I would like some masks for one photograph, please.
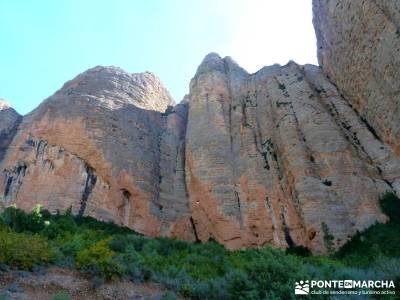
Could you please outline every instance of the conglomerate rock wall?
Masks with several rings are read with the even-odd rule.
[[[385,219],[378,207],[377,200],[380,194],[393,188],[400,191],[400,160],[392,153],[390,148],[379,140],[323,74],[320,68],[310,65],[300,66],[292,62],[283,67],[277,66],[267,67],[254,74],[248,74],[229,58],[221,59],[217,54],[210,54],[205,58],[191,84],[186,142],[186,174],[190,205],[198,236],[203,240],[213,238],[231,248],[235,248],[271,244],[283,247],[302,245],[317,251],[325,251],[323,223],[335,237],[335,246],[339,246],[356,232]]]
[[[24,118],[1,167],[0,192],[7,203],[15,203],[20,207],[28,210],[39,203],[53,211],[66,209],[71,206],[75,214],[90,215],[103,220],[111,221],[128,226],[144,234],[152,236],[163,235],[176,236],[191,240],[194,236],[185,199],[186,193],[182,178],[182,162],[184,155],[183,134],[180,124],[186,121],[185,103],[170,108],[163,114],[152,109],[158,106],[164,112],[173,103],[168,93],[154,75],[148,73],[138,74],[129,74],[117,68],[96,67],[78,76],[45,101],[35,110]],[[143,99],[152,99],[149,103],[149,108]]]
[[[190,92],[180,104],[175,104],[158,78],[152,73],[129,74],[116,67],[96,67],[81,74],[67,83],[32,112],[23,118],[5,104],[0,107],[0,201],[6,205],[14,204],[28,211],[40,203],[53,212],[64,211],[70,207],[76,215],[85,215],[127,226],[145,235],[174,237],[192,241],[204,241],[214,239],[232,249],[270,244],[279,247],[305,246],[317,253],[324,253],[331,247],[338,248],[357,232],[377,222],[384,222],[388,219],[380,210],[377,199],[386,191],[400,193],[400,161],[398,148],[399,108],[399,85],[398,42],[393,26],[398,23],[397,2],[314,0],[314,21],[318,39],[320,67],[289,62],[286,66],[276,65],[265,67],[253,74],[248,73],[229,57],[222,58],[213,52],[205,57],[190,84]],[[333,236],[333,245],[326,245],[327,235]]]
[[[318,44],[318,58],[324,72],[337,86],[346,99],[356,110],[365,123],[373,129],[377,137],[389,145],[396,154],[400,156],[400,16],[400,0],[313,0],[313,7],[314,16],[313,20],[316,32]]]

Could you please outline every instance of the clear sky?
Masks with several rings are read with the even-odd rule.
[[[62,86],[64,82],[89,68],[98,65],[115,65],[132,72],[152,71],[158,75],[178,103],[188,91],[188,85],[202,59],[210,52],[217,52],[222,56],[230,56],[251,73],[267,65],[277,63],[284,64],[292,59],[299,63],[316,63],[316,42],[312,22],[311,0],[0,0],[0,98],[6,99],[22,114],[27,113]]]

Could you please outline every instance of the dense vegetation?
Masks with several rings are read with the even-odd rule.
[[[135,233],[129,229],[97,221],[88,217],[74,217],[69,210],[63,215],[52,215],[38,206],[30,214],[11,206],[0,214],[0,263],[20,269],[31,269],[36,265],[54,264],[77,268],[92,275],[94,283],[99,284],[104,281],[124,277],[136,281],[149,281],[158,282],[181,296],[197,299],[294,299],[294,281],[313,278],[322,279],[392,279],[400,280],[400,201],[395,195],[388,193],[381,198],[381,207],[390,218],[388,224],[377,224],[358,234],[339,251],[327,257],[309,255],[305,249],[297,248],[285,251],[268,247],[229,252],[222,246],[212,241],[202,244],[164,238],[151,239]],[[174,298],[170,292],[167,298]]]

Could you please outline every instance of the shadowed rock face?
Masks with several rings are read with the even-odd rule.
[[[9,105],[5,100],[0,99],[0,162],[1,162],[6,152],[8,147],[12,140],[17,130],[17,128],[22,119],[22,117],[12,108]]]
[[[377,136],[390,146],[396,154],[400,156],[400,5],[400,1],[386,0],[369,0],[363,1],[341,0],[313,0],[314,22],[318,43],[318,58],[325,74],[337,85],[339,90],[350,104],[357,110],[364,122],[374,130]]]
[[[87,215],[125,225],[146,235],[176,237],[188,240],[206,241],[212,238],[232,249],[270,244],[284,248],[302,245],[317,253],[327,252],[326,235],[333,235],[333,248],[339,247],[357,232],[376,222],[387,221],[378,206],[378,197],[386,191],[400,192],[400,165],[397,134],[399,126],[398,113],[396,40],[392,40],[390,23],[396,24],[398,17],[395,5],[388,1],[314,1],[314,21],[317,31],[321,68],[310,65],[300,66],[293,62],[284,66],[272,65],[250,75],[229,57],[223,58],[214,53],[206,55],[190,85],[190,94],[176,106],[157,77],[151,73],[129,74],[115,67],[98,67],[88,70],[67,83],[20,122],[20,116],[0,118],[0,128],[11,128],[0,143],[9,149],[0,166],[0,194],[6,206],[14,203],[27,211],[39,203],[54,212],[72,207],[74,214]],[[343,27],[338,27],[338,15],[344,20]],[[354,28],[370,28],[364,33]]]

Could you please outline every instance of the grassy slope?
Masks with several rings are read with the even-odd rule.
[[[294,298],[293,288],[295,281],[307,279],[400,279],[400,200],[392,194],[387,194],[381,198],[382,207],[392,220],[386,224],[376,224],[364,232],[357,235],[335,254],[328,257],[311,256],[303,249],[293,249],[287,252],[269,247],[230,252],[217,243],[194,244],[183,241],[164,238],[151,239],[137,234],[126,228],[100,222],[88,217],[77,218],[68,213],[54,216],[38,208],[29,214],[12,207],[6,209],[0,216],[0,263],[22,269],[30,269],[39,264],[54,264],[77,268],[92,275],[93,281],[99,283],[121,277],[128,278],[135,281],[152,281],[159,282],[183,296],[198,299],[283,299]]]

